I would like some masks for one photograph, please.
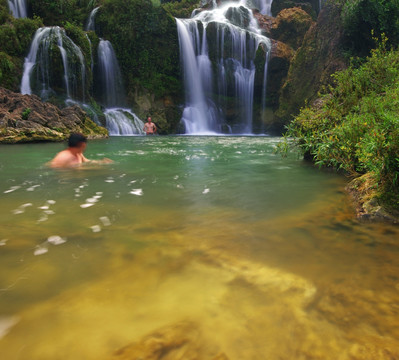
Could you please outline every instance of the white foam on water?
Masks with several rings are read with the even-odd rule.
[[[113,183],[116,182],[112,179],[106,179],[105,182],[109,183]]]
[[[142,196],[143,194],[143,190],[141,189],[133,189],[130,193],[130,194],[138,196]]]
[[[45,210],[42,212],[48,215],[53,215],[56,213],[52,210]]]
[[[47,210],[49,209],[49,206],[45,205],[45,206],[38,207],[38,209]]]
[[[86,202],[89,203],[93,203],[93,204],[99,201],[97,200],[99,199],[92,197],[94,198],[90,198],[86,199]]]
[[[48,237],[47,242],[48,242],[54,245],[59,245],[65,243],[67,241],[66,239],[61,237],[57,235],[53,235],[53,236]]]
[[[47,200],[46,202],[51,205],[53,205],[57,202],[54,200]]]
[[[26,191],[33,191],[38,187],[41,185],[32,185],[32,186],[27,188]]]
[[[99,225],[95,225],[90,227],[94,233],[99,232],[101,231],[101,227]]]
[[[20,188],[22,187],[20,186],[14,186],[9,189],[3,192],[6,193],[10,193],[19,189]]]
[[[80,207],[82,208],[86,208],[90,207],[94,205],[94,203],[84,203],[86,204],[81,204]]]
[[[48,220],[48,216],[46,215],[44,215],[40,217],[38,221],[39,222],[43,222]]]
[[[9,239],[4,239],[0,240],[0,246],[5,246],[8,240]],[[1,339],[1,335],[0,337]]]
[[[111,225],[111,221],[110,220],[107,216],[104,216],[99,218],[103,225],[105,226],[109,226]]]
[[[207,188],[203,190],[205,191],[202,192],[202,194],[206,194],[210,192],[210,190],[211,189]]]
[[[43,246],[37,246],[34,252],[34,255],[37,256],[42,255],[48,252],[48,248]]]

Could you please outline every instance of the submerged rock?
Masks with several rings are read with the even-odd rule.
[[[118,360],[133,360],[137,359],[144,360],[211,360],[228,360],[228,357],[223,353],[212,354],[211,346],[203,343],[200,330],[198,325],[192,322],[187,321],[183,321],[175,324],[163,327],[144,337],[139,341],[131,344],[116,351],[111,359]]]
[[[95,124],[79,106],[73,106],[61,109],[54,105],[43,101],[35,95],[23,95],[0,87],[0,143],[17,143],[43,141],[60,141],[66,139],[71,132],[80,132],[91,138],[101,138],[109,136],[106,129]]]

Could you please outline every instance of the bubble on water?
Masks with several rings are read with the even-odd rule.
[[[94,203],[84,203],[86,204],[81,204],[80,207],[82,208],[86,208],[90,207],[94,205]]]
[[[110,226],[111,224],[111,223],[110,219],[106,216],[103,216],[99,218],[103,225],[106,226]]]
[[[90,227],[94,233],[99,232],[101,231],[101,227],[99,225],[95,225]]]
[[[141,189],[132,189],[134,190],[130,191],[130,194],[138,196],[142,196],[143,194],[143,190]]]
[[[43,246],[37,246],[35,250],[34,251],[34,255],[37,256],[42,255],[48,252],[48,248]]]
[[[8,240],[9,239],[4,239],[0,240],[0,246],[5,246]]]
[[[22,187],[20,186],[12,186],[11,188],[3,192],[6,193],[10,193],[19,189],[20,188]]]
[[[202,194],[206,194],[210,192],[210,190],[211,189],[207,188],[203,190]]]
[[[59,245],[65,243],[67,241],[66,239],[61,237],[57,235],[53,235],[53,236],[48,237],[47,242],[48,242],[54,245]]]

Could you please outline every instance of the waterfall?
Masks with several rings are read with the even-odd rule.
[[[10,11],[15,18],[26,18],[27,16],[27,0],[8,0],[9,7]]]
[[[253,2],[252,2],[255,8],[257,8],[260,12],[261,14],[271,16],[271,7],[273,0],[253,0]],[[318,0],[320,1],[322,0]]]
[[[178,32],[182,67],[183,69],[186,98],[182,119],[186,134],[193,134],[220,133],[226,126],[226,113],[231,111],[231,104],[226,104],[226,96],[235,97],[234,107],[241,120],[233,125],[234,133],[252,133],[254,83],[255,79],[255,56],[260,44],[264,44],[267,52],[270,48],[270,40],[262,35],[254,18],[251,10],[240,4],[228,4],[210,11],[195,12],[191,19],[176,19]],[[208,40],[208,33],[212,33],[212,43]],[[214,70],[212,64],[216,65]]]
[[[67,98],[84,100],[85,94],[85,86],[86,78],[84,57],[80,48],[66,35],[65,30],[57,26],[53,27],[42,27],[37,30],[34,37],[28,54],[24,63],[24,69],[21,84],[21,94],[31,94],[37,91],[42,98],[46,99],[50,96],[55,93],[53,86],[61,87],[54,78],[53,60],[54,50],[55,45],[59,50],[62,62],[63,72],[63,87]],[[35,89],[31,90],[33,81]]]
[[[95,7],[91,12],[87,21],[85,28],[86,31],[95,31],[95,16],[98,11],[100,7]]]
[[[130,109],[120,108],[113,108],[105,110],[104,114],[106,118],[106,126],[111,136],[122,135],[142,135],[144,134],[143,130],[144,124]]]
[[[122,108],[125,104],[125,98],[120,69],[112,44],[106,40],[100,40],[98,47],[98,74],[101,86],[103,103],[106,107],[104,114],[106,118],[106,126],[109,131],[110,135],[129,135],[144,134],[143,129],[144,124],[130,109]]]
[[[98,47],[98,73],[101,85],[103,102],[106,107],[111,107],[120,106],[125,104],[125,99],[121,73],[119,67],[119,66],[112,44],[107,40],[100,40]]]

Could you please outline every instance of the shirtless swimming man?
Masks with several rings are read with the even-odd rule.
[[[112,160],[105,158],[101,160],[90,160],[86,158],[83,154],[86,148],[87,144],[87,138],[83,134],[79,133],[72,133],[68,140],[68,148],[60,152],[49,162],[49,166],[55,168],[68,168],[80,166],[84,163],[104,164],[113,162]]]

